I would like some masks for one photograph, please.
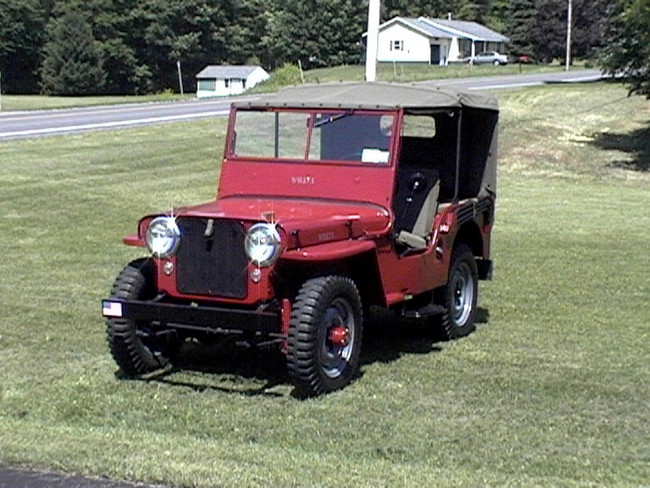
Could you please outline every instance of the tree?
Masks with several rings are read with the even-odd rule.
[[[484,23],[490,7],[490,0],[473,0],[475,1],[464,2],[460,7],[458,11],[459,19],[478,22],[479,23]]]
[[[297,0],[292,3],[276,0],[276,8],[269,20],[269,32],[263,41],[269,60],[273,63],[273,67],[282,65],[287,62],[296,64],[299,59],[305,66],[316,67],[359,62],[360,54],[358,43],[367,25],[367,4],[345,0]]]
[[[100,50],[97,45],[91,28],[86,16],[78,10],[71,10],[61,16],[50,21],[47,26],[48,40],[43,50],[44,59],[41,70],[41,86],[44,93],[54,95],[83,95],[100,93],[104,86],[106,76]]]
[[[650,99],[650,0],[622,0],[610,6],[609,15],[609,21],[606,26],[604,37],[606,42],[600,56],[600,63],[603,69],[612,75],[622,75],[624,80],[630,87],[630,93],[635,93],[643,95]]]
[[[502,32],[510,38],[509,46],[510,50],[513,54],[521,54],[532,55],[535,51],[531,38],[531,31],[537,15],[536,0],[510,0],[500,7],[502,8],[495,12],[495,16],[503,23],[503,28],[499,29],[495,27],[496,30]]]
[[[572,53],[574,57],[579,57],[584,58],[593,57],[595,53],[602,45],[604,32],[604,28],[607,18],[607,8],[611,4],[611,0],[573,0],[574,4],[573,18],[572,47]]]
[[[530,24],[529,38],[533,48],[535,57],[541,61],[546,62],[550,62],[558,58],[564,58],[566,51],[567,11],[568,0],[538,0],[537,12],[531,25]]]
[[[421,16],[425,16],[433,18],[446,17],[448,12],[453,12],[453,10],[449,10],[447,1],[443,0],[384,0],[382,3],[382,19],[388,20],[396,16],[407,17],[412,17],[416,18]]]
[[[122,94],[134,94],[147,92],[150,86],[150,80],[142,77],[141,65],[138,60],[135,47],[138,43],[141,34],[133,18],[132,13],[138,4],[138,0],[67,0],[68,6],[72,2],[78,2],[78,8],[89,13],[89,21],[104,63],[104,67],[106,74],[105,93]]]
[[[37,0],[28,0],[20,2],[9,0],[0,0],[0,70],[2,74],[3,89],[15,93],[31,93],[37,91],[38,85],[36,74],[40,63],[40,51],[44,41],[42,33],[45,23]]]
[[[534,54],[538,59],[548,62],[558,58],[564,59],[566,55],[566,49],[568,0],[539,0],[537,4],[537,13],[530,27],[529,38],[533,48]],[[573,0],[572,57],[587,57],[592,54],[592,50],[601,44],[601,31],[599,27],[605,17],[605,12],[608,1],[604,0]]]
[[[508,30],[507,26],[510,19],[509,15],[509,7],[515,0],[493,0],[489,3],[487,12],[484,18],[484,24],[488,27],[500,33],[504,33]]]
[[[140,39],[136,51],[138,60],[151,70],[154,89],[164,89],[178,86],[176,63],[180,61],[183,69],[183,84],[191,91],[196,85],[195,75],[208,63],[221,63],[225,61],[223,49],[215,36],[228,22],[227,14],[230,3],[237,0],[185,0],[181,2],[169,2],[165,0],[146,0],[140,2],[133,14],[135,23],[139,26]]]

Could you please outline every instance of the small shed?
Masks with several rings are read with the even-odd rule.
[[[244,92],[248,89],[269,78],[269,74],[262,68],[258,66],[239,66],[209,65],[196,75],[197,81],[197,98],[202,98],[220,96],[238,95]]]

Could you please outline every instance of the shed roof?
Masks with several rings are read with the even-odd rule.
[[[246,79],[251,73],[257,69],[263,69],[258,66],[246,65],[237,66],[217,65],[209,65],[197,74],[195,78],[202,79],[226,78],[229,79]]]
[[[252,101],[235,102],[233,106],[241,108],[311,108],[315,109],[330,108],[355,109],[392,109],[401,108],[409,110],[443,108],[468,107],[498,111],[498,104],[496,98],[489,94],[465,91],[454,88],[419,84],[405,84],[374,82],[332,83],[310,85],[302,85],[283,89],[272,95]]]

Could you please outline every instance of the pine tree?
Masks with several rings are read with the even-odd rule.
[[[27,93],[37,91],[38,87],[36,74],[40,63],[40,52],[43,42],[43,35],[44,21],[37,0],[27,0],[20,2],[8,0],[0,0],[0,70],[2,77],[3,90],[15,93]]]
[[[44,48],[44,59],[41,71],[41,86],[44,93],[54,95],[83,95],[100,93],[104,86],[106,76],[100,51],[93,36],[92,30],[85,15],[79,11],[72,10],[50,21],[47,28],[48,40]]]
[[[500,17],[505,25],[503,32],[510,40],[509,45],[510,53],[517,54],[532,55],[535,51],[530,35],[537,15],[536,0],[511,0],[503,10]]]

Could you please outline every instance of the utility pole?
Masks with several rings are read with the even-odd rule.
[[[570,71],[571,55],[571,47],[572,25],[572,0],[568,0],[567,26],[566,54],[565,63],[565,71]]]
[[[179,80],[180,93],[182,97],[184,94],[183,82],[182,77],[181,62],[179,59],[177,62],[178,82]]]
[[[365,81],[372,82],[376,81],[377,63],[378,37],[380,14],[380,0],[369,0],[368,19],[368,31],[366,51]]]

